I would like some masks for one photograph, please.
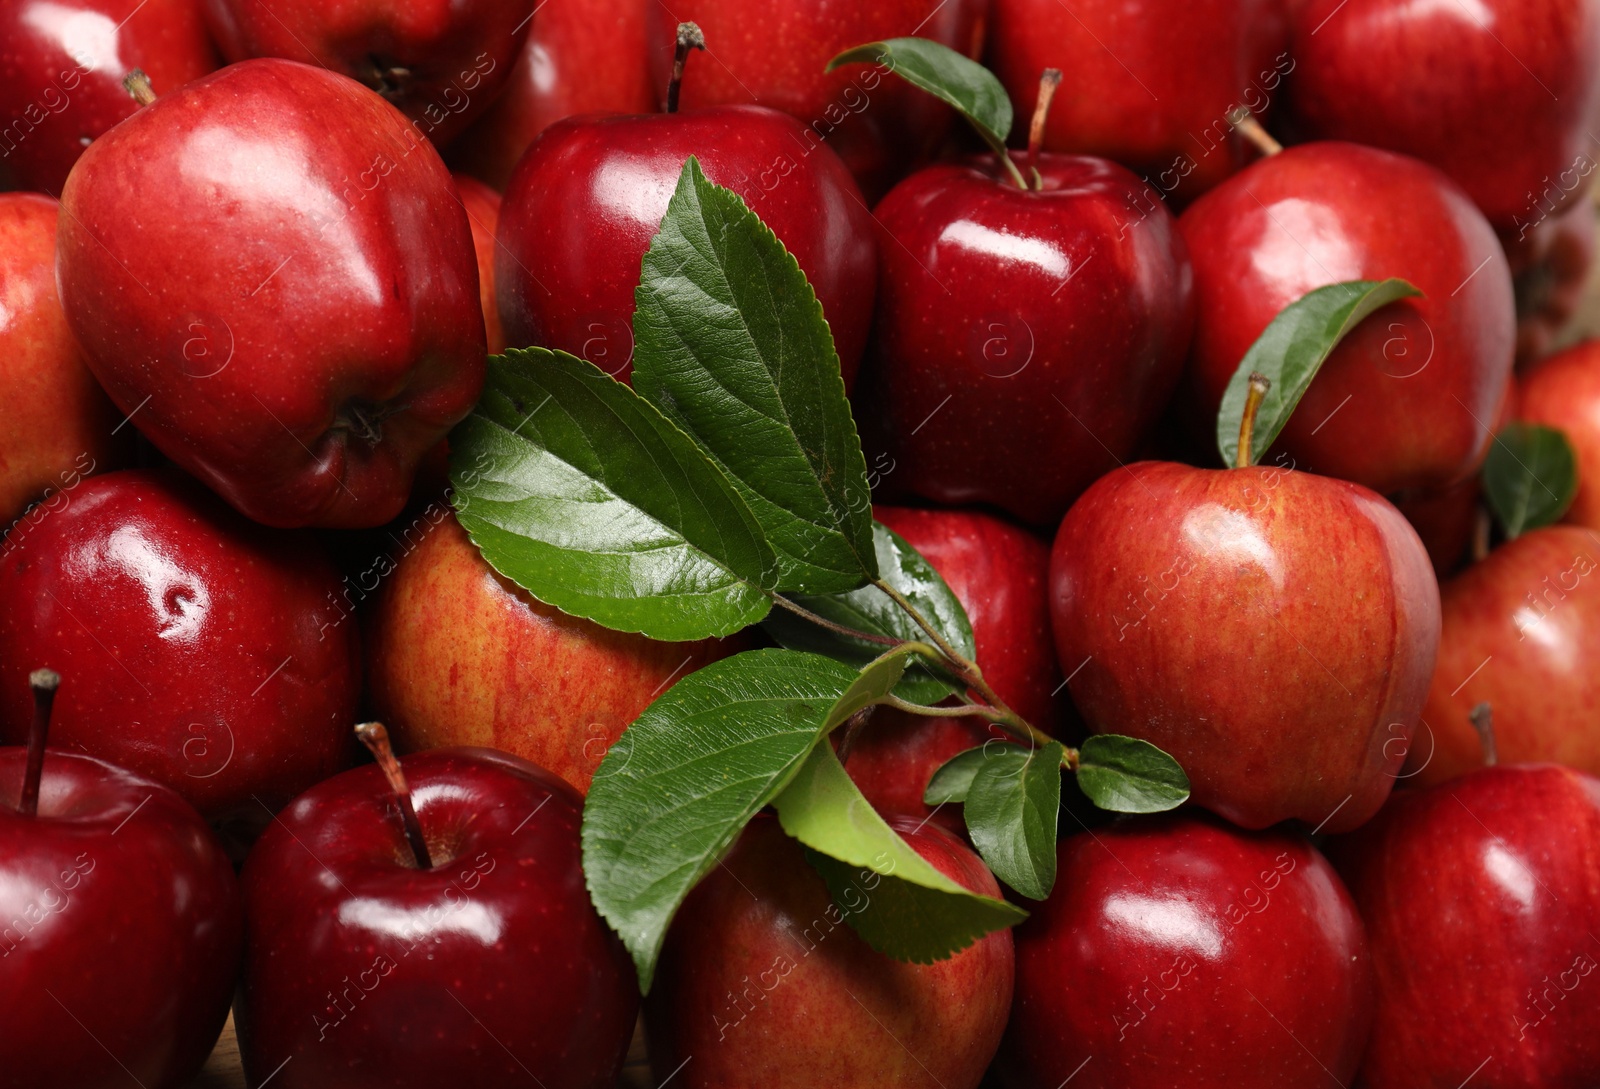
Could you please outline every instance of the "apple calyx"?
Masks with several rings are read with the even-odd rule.
[[[1039,191],[1043,183],[1038,168],[1038,160],[1044,136],[1044,130],[1051,104],[1063,78],[1059,68],[1045,68],[1042,73],[1035,110],[1030,123],[1028,146],[1028,176],[1031,190]]]
[[[1270,380],[1259,372],[1253,370],[1249,377],[1247,397],[1241,418],[1235,468],[1249,468],[1253,463],[1252,442],[1256,419],[1262,403],[1271,385]]]
[[[1485,700],[1473,707],[1468,716],[1471,723],[1479,738],[1486,768],[1497,765],[1497,748],[1494,730],[1491,704]]]
[[[362,82],[390,102],[404,99],[410,89],[413,75],[411,69],[401,64],[387,61],[375,54],[369,54]]]
[[[393,751],[387,731],[383,724],[375,721],[358,724],[355,728],[356,736],[372,754],[395,796],[405,834],[418,868],[425,871],[433,869],[433,862],[413,804],[410,789],[398,760]]]
[[[1270,157],[1283,152],[1283,145],[1270,135],[1247,107],[1240,106],[1231,111],[1226,119],[1230,126],[1265,156]]]
[[[680,92],[688,55],[691,49],[706,50],[705,37],[698,25],[690,20],[679,24],[677,28],[674,60],[666,96],[665,111],[669,115],[678,112]]]
[[[140,107],[151,105],[157,98],[148,75],[140,68],[133,68],[121,82],[124,88]]]
[[[34,700],[34,716],[29,736],[24,777],[17,810],[25,817],[36,817],[45,750],[54,698],[61,679],[58,673],[46,668],[42,668],[32,672],[28,678]]]

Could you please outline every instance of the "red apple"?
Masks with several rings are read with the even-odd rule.
[[[1361,1068],[1361,1084],[1376,1089],[1469,1085],[1477,1089],[1583,1089],[1600,1079],[1600,1007],[1590,990],[1600,987],[1600,795],[1600,783],[1588,775],[1551,765],[1483,769],[1445,786],[1401,793],[1369,827],[1329,848],[1366,922],[1376,979],[1376,1001],[1371,1040]]]
[[[1193,801],[1246,828],[1263,828],[1291,818],[1334,831],[1356,827],[1375,813],[1390,793],[1421,713],[1439,642],[1439,593],[1427,554],[1413,529],[1390,503],[1358,485],[1271,465],[1216,471],[1144,461],[1105,476],[1074,505],[1059,529],[1052,558],[1051,601],[1057,648],[1076,705],[1092,730],[1141,737],[1170,753],[1189,775]]]
[[[70,170],[91,142],[137,109],[137,104],[121,82],[136,68],[145,71],[157,93],[168,93],[214,70],[220,63],[203,24],[198,0],[0,0],[0,186],[1,190],[16,187],[60,195]]]
[[[345,765],[359,687],[359,652],[355,623],[342,623],[335,604],[340,578],[313,538],[253,527],[192,481],[172,471],[131,470],[89,478],[0,560],[0,739],[14,744],[26,736],[30,713],[23,681],[28,666],[46,660],[66,679],[56,709],[56,742],[111,761],[173,788],[211,820],[260,824],[291,797]]]
[[[1588,340],[1538,364],[1521,379],[1517,419],[1561,429],[1571,443],[1577,456],[1578,492],[1565,517],[1567,521],[1600,531],[1600,340]]]
[[[449,174],[436,154],[382,98],[341,76],[284,60],[239,63],[154,102],[91,146],[64,193],[57,265],[63,306],[93,370],[116,403],[162,451],[254,520],[277,526],[371,526],[391,520],[406,502],[417,461],[474,403],[483,383],[485,338],[470,229]]]
[[[580,866],[580,798],[569,786],[542,769],[488,750],[454,749],[410,757],[404,767],[430,866],[418,865],[397,814],[395,796],[377,767],[361,767],[316,786],[289,806],[252,852],[242,874],[249,936],[237,1018],[241,1051],[250,1085],[289,1089],[360,1084],[391,1087],[502,1087],[520,1082],[577,1089],[612,1089],[635,1022],[638,988],[626,953],[591,905]]]
[[[1053,525],[1082,490],[1128,455],[1160,412],[1179,375],[1193,323],[1191,278],[1184,244],[1155,192],[1124,169],[1099,159],[1045,155],[1039,160],[1042,190],[1023,190],[1008,182],[994,156],[932,167],[904,181],[879,205],[875,214],[884,231],[878,312],[862,414],[882,416],[890,449],[909,488],[941,504],[993,503],[1030,524]]]
[[[506,343],[497,308],[494,275],[496,237],[501,201],[500,195],[487,185],[470,176],[458,174],[455,178],[459,199],[468,217],[478,268],[481,305],[485,321],[487,350],[491,355],[505,352]]]
[[[442,148],[486,110],[505,84],[522,45],[535,9],[534,0],[413,0],[402,5],[378,0],[347,0],[335,4],[316,0],[277,0],[270,8],[260,0],[205,0],[205,15],[212,34],[230,61],[271,56],[323,67],[358,80],[385,97],[409,118],[417,131]]]
[[[1198,316],[1188,375],[1190,414],[1196,429],[1210,433],[1224,389],[1251,345],[1280,310],[1315,288],[1342,281],[1403,277],[1424,293],[1386,306],[1351,333],[1329,356],[1275,446],[1312,471],[1359,482],[1381,493],[1445,487],[1474,472],[1488,449],[1494,417],[1511,369],[1515,332],[1514,302],[1506,260],[1491,228],[1461,190],[1433,168],[1402,156],[1349,143],[1304,144],[1260,161],[1202,198],[1179,219],[1193,260]]]
[[[47,511],[42,506],[25,521],[9,525],[31,501],[40,500],[57,507],[88,473],[117,467],[127,457],[131,427],[114,434],[122,420],[88,370],[61,310],[55,282],[56,201],[47,197],[21,193],[0,195],[0,383],[6,394],[0,402],[0,533],[9,532],[5,548],[12,548]]]
[[[1552,343],[1561,336],[1580,307],[1594,266],[1597,246],[1596,210],[1588,200],[1572,202],[1566,210],[1539,223],[1519,243],[1510,232],[1500,232],[1512,273],[1517,302],[1518,320],[1517,362],[1520,368],[1549,354]]]
[[[848,927],[847,914],[866,908],[879,878],[867,870],[837,905],[795,841],[771,817],[757,816],[729,853],[686,899],[669,930],[646,1009],[651,1061],[659,1084],[674,1075],[686,1089],[741,1085],[786,1089],[880,1086],[976,1089],[1000,1041],[1012,999],[1013,953],[1010,932],[996,931],[951,957],[928,965],[897,961],[874,951]],[[903,819],[891,822],[920,855],[946,876],[978,894],[999,896],[996,881],[976,855],[944,830]]]
[[[1248,834],[1203,817],[1167,816],[1128,820],[1059,843],[1057,889],[1017,931],[1017,997],[1000,1064],[1010,1085],[1023,1089],[1071,1084],[1076,1089],[1296,1089],[1348,1084],[1361,1057],[1372,1016],[1372,966],[1362,925],[1351,898],[1326,860],[1303,838],[1278,832]]]

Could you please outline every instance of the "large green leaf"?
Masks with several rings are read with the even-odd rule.
[[[1483,468],[1484,492],[1489,505],[1510,539],[1530,530],[1554,523],[1563,516],[1578,493],[1578,468],[1575,452],[1562,430],[1540,425],[1515,422],[1506,425],[1494,439]]]
[[[776,558],[738,490],[694,442],[633,391],[586,363],[562,353],[530,348],[491,359],[485,393],[473,414],[451,434],[454,499],[461,522],[492,566],[543,602],[606,626],[666,640],[690,640],[732,633],[764,617],[772,602],[766,590],[776,578]]]
[[[997,878],[1022,895],[1034,900],[1045,900],[1054,885],[1057,870],[1056,841],[1060,807],[1063,746],[1055,741],[1034,750],[1010,743],[987,746],[966,790],[964,812],[966,824],[975,846]]]
[[[918,37],[905,37],[860,45],[839,54],[828,65],[827,72],[849,63],[875,63],[888,69],[918,88],[946,102],[967,119],[990,146],[1002,154],[1013,123],[1013,106],[999,79],[986,68],[940,43]]]
[[[1110,734],[1089,737],[1080,749],[1076,780],[1080,789],[1098,808],[1125,813],[1145,813],[1166,811],[1186,802],[1190,792],[1190,781],[1175,760],[1161,749],[1140,739]]]
[[[746,500],[778,557],[780,592],[831,593],[856,589],[877,575],[866,467],[829,328],[810,284],[792,255],[735,193],[707,181],[696,158],[690,156],[644,263],[634,320],[633,387],[685,431],[722,466]]]
[[[1343,338],[1373,312],[1399,299],[1422,295],[1418,289],[1402,279],[1378,281],[1348,281],[1317,288],[1281,310],[1247,352],[1230,381],[1223,398],[1217,424],[1218,447],[1225,466],[1236,464],[1241,424],[1252,373],[1260,373],[1271,382],[1252,427],[1251,461],[1259,460],[1277,438],[1322,365]]]

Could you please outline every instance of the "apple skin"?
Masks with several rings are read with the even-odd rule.
[[[448,152],[452,164],[503,191],[518,160],[539,133],[558,119],[595,112],[646,113],[655,110],[666,83],[656,86],[647,69],[646,16],[651,0],[568,0],[541,5],[504,89],[485,114],[455,140]]]
[[[3,0],[0,4],[0,160],[0,189],[23,188],[60,196],[68,174],[89,143],[139,108],[121,82],[133,69],[143,69],[158,94],[168,93],[215,70],[221,62],[203,24],[198,0]]]
[[[88,1089],[136,1082],[148,1089],[171,1089],[188,1084],[208,1056],[225,1022],[242,953],[243,927],[240,892],[231,866],[199,815],[175,793],[155,782],[82,753],[46,750],[37,817],[26,817],[16,810],[24,775],[25,749],[0,749],[0,948],[7,983],[1,989],[0,1088]],[[69,697],[76,682],[65,679],[59,693]]]
[[[247,954],[237,1014],[241,1051],[250,1084],[282,1086],[501,1087],[531,1076],[541,1085],[593,1089],[613,1087],[637,1017],[637,982],[627,954],[591,905],[581,869],[581,799],[569,786],[543,769],[487,749],[451,749],[411,756],[402,763],[435,868],[418,871],[403,833],[393,795],[377,766],[360,767],[314,787],[285,810],[248,858],[242,877],[248,929]]]
[[[805,126],[804,149],[826,142],[847,165],[873,204],[898,180],[933,156],[952,124],[954,112],[926,93],[870,64],[855,64],[828,74],[826,65],[841,52],[866,43],[911,35],[934,41],[976,59],[983,45],[987,0],[880,0],[871,4],[839,4],[824,0],[680,0],[672,6],[649,4],[649,44],[654,88],[666,88],[672,69],[676,25],[681,21],[695,21],[706,35],[708,62],[692,61],[680,95],[683,108],[757,104],[789,113]]]
[[[994,931],[948,959],[922,965],[899,961],[872,950],[850,927],[846,916],[868,904],[878,878],[866,870],[845,904],[836,906],[823,881],[774,818],[762,814],[753,820],[718,867],[705,877],[681,906],[668,932],[645,1011],[651,1061],[658,1083],[684,1064],[677,1078],[692,1089],[758,1085],[771,1089],[832,1089],[841,1085],[976,1089],[999,1045],[1012,1001],[1014,957],[1010,931]],[[974,892],[997,898],[999,887],[981,860],[955,837],[937,827],[898,817],[889,823],[937,870]]]
[[[64,191],[57,273],[64,310],[93,370],[116,403],[160,450],[254,520],[278,527],[380,525],[400,513],[421,455],[469,412],[482,388],[485,338],[470,229],[449,174],[431,147],[380,97],[342,76],[280,59],[238,63],[156,101],[91,145]]]
[[[1400,792],[1377,819],[1354,835],[1330,842],[1328,849],[1365,919],[1376,977],[1376,1004],[1371,1039],[1361,1070],[1362,1084],[1373,1089],[1471,1085],[1485,1089],[1583,1089],[1600,1079],[1600,1006],[1587,993],[1599,983],[1600,950],[1593,935],[1600,934],[1600,782],[1578,771],[1549,765],[1484,768],[1445,786]]]
[[[492,747],[538,763],[584,792],[607,751],[625,729],[670,683],[725,655],[733,642],[670,643],[610,630],[545,605],[492,570],[451,513],[430,507],[417,533],[406,535],[406,548],[387,577],[366,629],[370,697],[399,748],[406,752],[462,744]]]
[[[1561,336],[1582,304],[1600,242],[1597,233],[1596,210],[1588,200],[1573,202],[1564,213],[1545,219],[1528,232],[1524,241],[1517,242],[1506,232],[1500,233],[1512,272],[1517,302],[1518,321],[1517,364],[1522,368],[1550,354],[1552,344]]]
[[[1180,374],[1193,323],[1192,285],[1186,250],[1171,217],[1153,191],[1124,169],[1102,159],[1048,155],[1039,160],[1044,189],[1024,192],[1002,178],[1003,169],[992,156],[927,168],[901,183],[874,211],[883,230],[878,313],[860,415],[881,416],[889,448],[911,490],[942,505],[994,504],[1028,524],[1053,526],[1082,490],[1128,455],[1160,413]]]
[[[417,132],[442,148],[488,107],[504,85],[521,50],[535,7],[534,0],[411,0],[403,5],[379,0],[277,0],[271,8],[257,0],[204,0],[206,21],[216,42],[230,61],[274,57],[327,68],[358,81],[382,95],[408,117]]]
[[[0,534],[34,499],[59,504],[81,478],[93,472],[116,468],[129,457],[131,428],[113,436],[121,418],[87,368],[61,310],[55,282],[55,252],[58,206],[54,198],[28,193],[0,193],[0,384],[7,393],[0,405]],[[11,530],[19,538],[28,528],[21,523]]]
[[[1372,1015],[1372,963],[1356,907],[1329,863],[1304,838],[1279,831],[1246,833],[1204,816],[1165,815],[1124,821],[1059,842],[1057,888],[1016,931],[1017,979],[1015,1003],[999,1066],[1014,1089],[1072,1083],[1075,1089],[1291,1089],[1349,1083],[1362,1053]]]
[[[0,741],[25,742],[32,716],[27,671],[47,664],[65,679],[55,703],[51,740],[121,765],[173,788],[211,820],[260,823],[294,795],[347,765],[359,687],[360,654],[355,623],[341,624],[334,603],[340,576],[312,537],[251,526],[197,484],[170,470],[131,470],[87,478],[0,560]]]
[[[1258,162],[1197,201],[1179,220],[1193,262],[1198,316],[1186,383],[1191,425],[1212,435],[1223,392],[1246,352],[1280,310],[1315,288],[1342,281],[1403,277],[1426,296],[1401,300],[1370,316],[1331,353],[1272,449],[1285,452],[1309,470],[1358,482],[1381,493],[1446,487],[1475,471],[1487,450],[1492,420],[1510,374],[1515,337],[1514,302],[1508,266],[1494,233],[1461,189],[1427,165],[1378,149],[1328,142],[1300,145]]]
[[[494,275],[496,237],[501,201],[500,195],[486,184],[470,176],[459,174],[454,176],[460,201],[468,217],[479,274],[480,300],[485,322],[487,352],[493,355],[503,354],[506,343],[497,308]]]
[[[1408,761],[1408,772],[1419,784],[1439,783],[1484,765],[1483,751],[1468,715],[1479,702],[1490,703],[1499,759],[1503,763],[1557,762],[1600,775],[1600,735],[1595,728],[1595,708],[1600,705],[1600,677],[1591,666],[1600,652],[1600,536],[1585,527],[1556,526],[1533,530],[1507,542],[1445,584],[1441,589],[1443,623],[1438,659],[1423,718],[1429,729],[1419,732]]]
[[[550,125],[522,159],[507,188],[500,221],[496,276],[500,314],[511,346],[539,345],[568,352],[627,382],[631,374],[632,320],[641,265],[689,156],[696,156],[708,180],[735,191],[788,248],[811,283],[831,327],[847,386],[852,383],[872,319],[877,257],[873,220],[844,164],[825,146],[805,153],[803,125],[783,113],[755,106],[734,106],[665,115],[590,115]]]
[[[1092,731],[1141,737],[1170,753],[1189,775],[1194,802],[1245,828],[1263,828],[1293,817],[1332,832],[1356,827],[1374,814],[1391,791],[1421,712],[1439,645],[1440,597],[1427,553],[1415,532],[1393,505],[1358,485],[1268,465],[1221,471],[1144,461],[1107,475],[1084,495],[1063,520],[1051,556],[1051,604],[1058,653],[1075,703]]]
[[[1313,0],[1292,16],[1292,52],[1297,61],[1291,92],[1297,123],[1306,136],[1343,140],[1394,150],[1427,161],[1455,179],[1497,227],[1514,230],[1585,195],[1593,180],[1592,131],[1600,104],[1600,4],[1587,0],[1481,0],[1472,10],[1391,0]]]
[[[1566,521],[1600,531],[1600,340],[1588,340],[1537,364],[1521,379],[1517,418],[1563,430],[1575,450],[1578,464],[1578,492],[1564,517]]]

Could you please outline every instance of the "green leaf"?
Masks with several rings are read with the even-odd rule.
[[[970,659],[974,653],[971,626],[963,606],[938,573],[907,541],[880,523],[873,524],[876,558],[882,580],[905,596],[960,654]],[[851,629],[903,641],[927,641],[926,633],[879,588],[870,585],[848,593],[820,596],[796,596],[792,599],[804,608]],[[868,662],[885,650],[881,645],[835,634],[783,609],[774,609],[763,626],[781,646],[823,654],[855,665]],[[958,683],[920,663],[909,669],[896,694],[909,701],[930,705],[962,690]]]
[[[999,79],[986,68],[958,52],[931,40],[913,36],[863,44],[841,53],[830,61],[826,70],[830,72],[843,65],[853,63],[874,63],[886,68],[921,90],[931,94],[953,107],[969,121],[991,148],[1002,154],[1013,124],[1013,106]]]
[[[1397,300],[1423,294],[1405,280],[1389,279],[1381,281],[1349,281],[1317,288],[1281,310],[1247,352],[1230,381],[1223,397],[1217,425],[1218,447],[1225,466],[1236,465],[1239,434],[1252,371],[1261,373],[1272,383],[1259,409],[1252,432],[1252,464],[1261,458],[1277,438],[1325,360],[1344,337],[1374,311]]]
[[[729,634],[763,618],[771,604],[765,589],[776,579],[776,559],[744,500],[718,467],[684,434],[633,391],[592,366],[563,353],[529,348],[491,359],[486,388],[476,411],[451,434],[453,498],[462,524],[492,566],[545,603],[616,629],[676,642]]]
[[[964,803],[973,779],[986,757],[986,746],[979,746],[957,754],[938,768],[930,778],[924,794],[924,803],[935,806],[950,803]]]
[[[1056,878],[1056,840],[1060,807],[1063,746],[1055,741],[1033,750],[1014,744],[985,746],[986,757],[976,768],[965,799],[965,820],[974,844],[997,878],[1025,897],[1041,901],[1049,895]]]
[[[779,592],[827,593],[856,589],[877,575],[866,468],[830,330],[815,295],[794,257],[735,193],[709,182],[691,155],[644,262],[637,298],[632,387],[699,443],[738,487],[777,555]]]
[[[1156,746],[1135,738],[1107,734],[1091,736],[1081,747],[1076,777],[1079,788],[1099,808],[1122,813],[1146,813],[1166,811],[1180,805],[1189,797],[1190,785],[1187,776],[1174,759]]]
[[[1515,422],[1506,425],[1494,439],[1483,469],[1484,490],[1489,506],[1509,538],[1516,538],[1524,532],[1557,522],[1566,512],[1577,494],[1578,470],[1575,452],[1562,430],[1540,425]]]
[[[870,902],[848,913],[848,921],[872,948],[901,960],[930,963],[953,954],[990,932],[1019,923],[1027,913],[1004,901],[971,893],[928,863],[880,817],[846,773],[830,744],[816,745],[797,775],[773,801],[784,829],[814,851],[813,860],[842,908],[848,908],[847,890],[864,872],[881,878],[870,891]]]
[[[731,844],[753,815],[785,787],[814,748],[832,729],[888,691],[898,678],[903,658],[878,664],[863,673],[826,658],[779,649],[752,651],[714,663],[680,680],[634,721],[603,759],[586,800],[582,828],[584,870],[594,904],[619,934],[635,960],[642,989],[648,991],[665,931],[685,896]]]

